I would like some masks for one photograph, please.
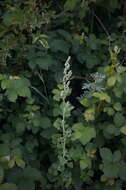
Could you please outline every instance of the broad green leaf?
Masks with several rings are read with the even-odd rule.
[[[124,180],[126,180],[126,163],[125,162],[121,162],[119,170],[119,177]]]
[[[113,156],[111,150],[107,148],[101,148],[100,150],[100,154],[103,160],[103,161],[108,162],[112,162],[113,158]]]
[[[119,169],[120,165],[120,164],[115,163],[117,164],[113,163],[105,163],[103,167],[103,171],[105,176],[110,178],[114,178],[118,177],[119,170],[120,168]]]
[[[15,165],[15,161],[13,159],[9,161],[8,164],[9,168],[13,168]]]
[[[121,134],[122,132],[125,136],[126,134],[126,126],[125,124],[122,128],[121,126],[120,132],[121,130]]]
[[[86,98],[84,98],[80,100],[80,102],[83,106],[88,107],[90,105],[90,101]]]
[[[114,115],[115,112],[113,108],[109,107],[105,107],[104,110],[104,112],[108,112],[106,113],[111,116]]]
[[[78,1],[79,0],[67,0],[64,6],[65,8],[65,9],[73,11],[71,10],[74,10]]]
[[[94,95],[93,96],[97,98],[102,101],[106,101],[108,103],[112,102],[111,101],[110,95],[109,97],[108,94],[104,92],[96,92],[92,94]]]
[[[122,110],[122,106],[120,102],[118,102],[113,105],[113,106],[116,111],[121,111]]]
[[[25,168],[25,163],[22,159],[16,158],[15,161],[18,167]]]
[[[121,158],[121,152],[118,150],[114,152],[113,155],[113,162],[119,162]]]
[[[58,39],[54,39],[56,40],[53,40],[50,42],[50,46],[53,52],[57,52],[60,51],[66,54],[70,53],[69,52],[70,46],[65,40]]]
[[[81,123],[76,123],[78,124],[74,124],[73,127],[73,131],[74,131],[72,139],[74,142],[74,140],[78,140],[84,145],[91,141],[91,139],[96,137],[96,132],[94,128],[87,126],[83,126],[83,124]]]
[[[29,190],[27,189],[31,190],[35,190],[35,182],[32,180],[27,180],[29,179],[25,180],[27,179],[24,179],[20,180],[20,181],[18,185],[18,190]]]
[[[107,85],[110,87],[114,86],[116,82],[116,76],[111,76],[107,81]]]
[[[40,121],[41,123],[42,128],[45,129],[52,127],[51,126],[51,122],[49,118],[47,117],[42,117]]]
[[[26,167],[24,170],[23,175],[25,179],[28,179],[33,181],[37,181],[41,180],[41,172],[35,168],[30,167]]]
[[[80,160],[80,168],[83,170],[90,167],[91,166],[91,162],[90,158],[89,158],[85,155],[83,159]]]
[[[35,59],[35,63],[33,63],[39,66],[39,68],[40,68],[44,70],[48,70],[51,65],[52,67],[53,61],[53,60],[51,56],[47,55],[48,56],[39,57]]]
[[[7,89],[6,90],[5,94],[8,98],[10,101],[15,102],[18,96],[26,97],[30,97],[31,95],[30,88],[29,90],[30,84],[29,80],[28,80],[25,78],[21,78],[17,76],[9,76],[11,77],[7,80],[3,80],[1,84],[2,89],[5,89],[3,90]]]
[[[121,114],[123,113],[116,113],[114,117],[114,122],[116,126],[120,127],[124,125],[125,125],[126,121],[125,117]]]

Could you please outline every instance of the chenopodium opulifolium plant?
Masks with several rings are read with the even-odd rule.
[[[103,182],[106,188],[110,186],[113,189],[119,185],[119,189],[121,189],[123,180],[126,180],[126,162],[125,158],[126,150],[125,148],[126,144],[126,108],[125,110],[126,100],[125,98],[126,94],[126,67],[120,64],[118,58],[119,48],[116,46],[114,50],[110,50],[110,58],[111,64],[107,66],[100,68],[100,72],[96,73],[92,75],[94,80],[87,83],[83,85],[83,88],[86,92],[80,100],[80,103],[85,107],[84,116],[85,121],[90,124],[94,125],[97,133],[95,140],[93,143],[99,153],[100,153],[97,157],[95,161],[100,167],[96,171],[101,170],[102,174],[100,178],[101,182]],[[99,159],[101,160],[99,164]],[[118,139],[118,144],[117,142]]]
[[[67,60],[65,63],[63,80],[62,84],[60,84],[58,85],[58,89],[55,89],[53,90],[54,98],[57,102],[53,111],[54,116],[57,116],[57,118],[54,122],[54,126],[57,130],[57,132],[54,136],[53,134],[53,145],[54,145],[56,149],[55,149],[58,161],[54,164],[52,166],[49,171],[49,174],[52,170],[54,176],[54,167],[55,169],[55,176],[57,173],[58,177],[60,173],[62,177],[62,183],[63,187],[68,186],[71,182],[71,175],[68,171],[67,173],[66,167],[69,163],[68,164],[69,158],[69,153],[68,155],[67,145],[70,140],[71,134],[71,127],[69,124],[68,120],[71,115],[71,110],[72,112],[73,107],[67,99],[71,92],[70,86],[70,82],[72,74],[72,72],[70,68],[70,58],[69,56]],[[57,181],[57,185],[58,187],[58,183]],[[60,179],[59,182],[61,183]],[[60,183],[59,188],[61,185]]]

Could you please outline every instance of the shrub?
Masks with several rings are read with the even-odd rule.
[[[82,189],[91,190],[91,189],[118,190],[125,189],[125,169],[126,165],[125,160],[125,136],[126,132],[125,119],[125,77],[126,73],[125,64],[126,41],[125,34],[125,1],[113,0],[64,0],[60,1],[46,0],[0,0],[0,67],[1,71],[0,76],[0,122],[1,126],[0,131],[0,190],[23,190],[27,189],[36,190],[57,190],[61,189],[76,190]]]

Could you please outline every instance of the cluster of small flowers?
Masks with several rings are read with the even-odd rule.
[[[102,80],[104,80],[106,76],[103,74],[96,72],[98,73],[94,73],[90,75],[93,80],[93,82],[87,81],[87,83],[84,83],[82,87],[83,90],[85,90],[84,93],[77,99],[81,99],[85,97],[86,98],[90,98],[92,95],[92,93],[97,92],[103,91],[104,89],[101,85],[100,83],[104,81]]]
[[[68,95],[70,88],[69,87],[70,83],[70,79],[72,75],[72,71],[70,69],[70,55],[65,63],[64,73],[63,71],[64,75],[63,80],[63,85],[64,87],[62,92],[61,93],[61,97],[66,98],[67,94]]]

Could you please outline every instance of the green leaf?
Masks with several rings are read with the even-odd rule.
[[[107,85],[110,87],[114,86],[116,82],[116,76],[111,76],[107,81]]]
[[[35,168],[30,167],[26,167],[24,170],[23,175],[25,179],[28,179],[33,181],[37,181],[41,180],[41,172]]]
[[[80,161],[80,168],[83,170],[90,167],[91,165],[91,161],[89,157],[88,157],[85,153]]]
[[[0,186],[0,190],[17,190],[17,186],[15,184],[11,183],[6,183],[1,185]]]
[[[103,161],[108,162],[112,162],[113,158],[113,156],[111,150],[107,148],[101,148],[100,150],[100,154],[103,160]]]
[[[96,132],[94,128],[86,126],[82,126],[84,125],[81,123],[76,123],[78,124],[74,124],[72,128],[73,128],[74,133],[73,134],[72,140],[75,141],[73,140],[78,140],[84,145],[91,141],[91,139],[96,137]]]
[[[121,158],[121,152],[118,150],[114,152],[113,155],[113,162],[119,162]]]
[[[107,101],[105,102],[109,103],[111,102],[111,98],[106,94],[108,93],[102,92],[96,92],[92,94],[94,95],[93,96],[97,98],[99,98],[99,100],[103,101]]]
[[[114,104],[113,107],[116,111],[121,111],[122,110],[122,106],[120,102],[118,102]]]
[[[17,76],[9,76],[11,77],[7,80],[2,81],[1,86],[5,91],[6,88],[6,92],[5,93],[9,100],[13,102],[15,102],[18,96],[26,97],[30,97],[31,95],[30,88],[29,90],[30,84],[29,80],[28,80],[25,78],[21,78]]]
[[[125,125],[126,121],[125,117],[121,114],[123,113],[116,113],[114,117],[114,122],[116,126],[121,127],[123,125]]]
[[[4,178],[4,171],[1,165],[0,168],[0,184],[1,184]]]
[[[53,61],[53,60],[51,56],[47,55],[48,56],[39,57],[35,59],[35,63],[33,63],[39,66],[39,68],[40,68],[44,70],[48,70],[51,65],[52,67]]]
[[[52,40],[50,43],[50,46],[53,52],[61,51],[62,52],[66,54],[70,53],[69,52],[70,46],[67,42],[63,40],[55,39],[56,40]]]
[[[78,1],[79,0],[67,0],[64,6],[65,9],[73,11],[71,10],[74,10]]]
[[[120,132],[121,130],[121,134],[122,132],[125,136],[126,134],[126,126],[125,124],[122,128],[121,126]]]
[[[31,190],[35,190],[35,185],[34,181],[30,180],[28,180],[24,179],[23,181],[23,179],[21,180],[20,181],[18,185],[18,190],[26,190],[30,189]]]
[[[91,104],[90,103],[89,99],[85,98],[84,98],[80,100],[80,102],[83,106],[87,107]]]
[[[47,117],[42,117],[40,123],[41,121],[41,125],[43,129],[46,129],[51,127],[51,122],[49,118]]]
[[[103,167],[103,171],[105,176],[110,178],[114,178],[118,177],[119,170],[120,168],[119,169],[120,165],[119,164],[111,163],[105,163]]]
[[[25,168],[25,163],[22,159],[16,158],[15,161],[18,167],[23,168]]]
[[[121,162],[119,170],[119,177],[124,180],[126,180],[126,163],[125,162]]]

